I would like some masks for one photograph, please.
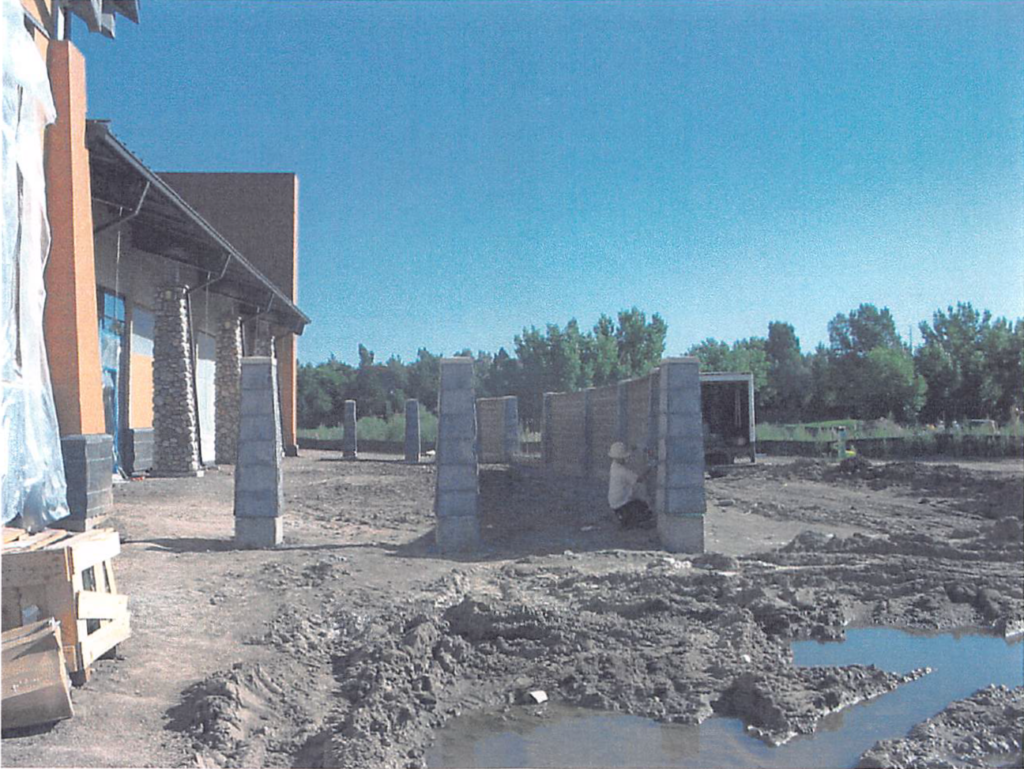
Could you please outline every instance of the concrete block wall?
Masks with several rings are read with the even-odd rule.
[[[588,456],[587,448],[586,409],[588,394],[584,391],[570,393],[553,393],[544,395],[549,405],[542,428],[542,436],[545,451],[544,463],[549,469],[559,474],[574,476],[584,476],[587,470]]]
[[[606,481],[610,465],[608,450],[612,442],[621,441],[635,449],[627,465],[639,475],[655,461],[658,472],[649,474],[647,498],[658,515],[659,533],[664,546],[672,552],[704,552],[704,462],[699,367],[695,358],[674,358],[665,360],[660,368],[643,378],[622,381],[615,385],[572,393],[545,393],[542,434],[543,464],[551,473]]]
[[[519,450],[518,399],[514,396],[477,399],[477,413],[479,461],[486,463],[508,463]]]
[[[589,413],[589,426],[590,474],[594,477],[607,480],[609,474],[610,464],[608,453],[611,444],[619,440],[619,407],[618,403],[619,389],[617,384],[593,389],[590,394]]]
[[[241,359],[241,388],[240,423],[235,474],[234,514],[235,518],[235,540],[240,545],[250,547],[274,547],[282,542],[281,516],[283,512],[282,441],[276,362],[271,357],[251,357]]]
[[[438,410],[438,433],[435,459],[436,469],[435,508],[437,546],[443,551],[463,551],[476,549],[480,542],[477,424],[476,400],[473,385],[473,363],[470,357],[443,358],[440,362],[440,388]]]

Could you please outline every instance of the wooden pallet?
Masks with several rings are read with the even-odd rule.
[[[80,685],[88,680],[92,663],[130,636],[130,619],[126,596],[117,593],[112,560],[120,551],[120,539],[117,530],[97,529],[86,533],[74,534],[61,530],[48,530],[5,544],[2,558],[2,629],[7,630],[50,616],[60,621],[64,653],[73,683]]]
[[[73,717],[73,708],[69,691],[70,686],[63,651],[59,624],[53,617],[2,633],[2,716],[0,722],[5,730],[37,725]]]

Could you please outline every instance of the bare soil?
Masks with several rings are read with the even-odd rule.
[[[434,467],[406,464],[380,454],[346,462],[334,453],[308,451],[286,462],[285,546],[275,550],[234,549],[231,467],[198,479],[137,481],[117,487],[113,522],[125,540],[116,564],[119,585],[130,597],[133,634],[74,696],[76,716],[53,726],[4,736],[0,760],[6,766],[419,766],[436,729],[461,711],[520,707],[531,689],[544,689],[553,700],[692,724],[717,713],[740,717],[764,740],[777,744],[814,729],[823,716],[927,674],[924,669],[893,674],[862,666],[807,669],[794,667],[788,641],[804,637],[839,639],[851,623],[934,629],[980,627],[1008,636],[1024,630],[1024,466],[1019,460],[978,463],[769,461],[717,470],[708,481],[707,556],[688,558],[659,551],[655,532],[619,530],[598,486],[546,476],[532,464],[481,467],[484,548],[469,557],[442,556],[432,543]],[[897,745],[879,745],[864,765],[964,766],[1021,764],[1020,692],[978,695],[969,707],[976,740],[954,739],[963,707]]]

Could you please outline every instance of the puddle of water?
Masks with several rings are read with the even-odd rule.
[[[794,642],[795,663],[802,666],[868,664],[896,673],[930,665],[933,673],[885,695],[823,719],[814,735],[800,737],[775,749],[748,735],[738,719],[712,718],[698,726],[658,723],[644,718],[550,704],[542,717],[533,716],[529,709],[516,710],[510,719],[491,714],[470,714],[457,719],[440,732],[426,759],[429,767],[657,767],[758,767],[788,769],[795,767],[851,767],[877,740],[903,737],[913,725],[936,714],[948,704],[990,684],[1024,686],[1024,643],[975,634],[920,635],[880,627],[850,630],[844,643]]]

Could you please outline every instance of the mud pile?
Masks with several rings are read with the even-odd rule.
[[[528,691],[542,689],[555,701],[682,723],[697,723],[716,713],[742,718],[758,736],[775,745],[812,730],[823,716],[888,691],[927,672],[913,671],[898,676],[865,666],[795,668],[786,635],[796,628],[827,628],[836,635],[842,615],[816,607],[819,597],[793,593],[789,602],[731,574],[684,566],[671,558],[655,557],[642,567],[635,563],[602,574],[568,567],[539,568],[527,562],[508,566],[491,590],[463,595],[445,608],[387,612],[368,621],[357,633],[340,640],[334,666],[342,697],[325,765],[419,766],[435,729],[467,709],[496,709],[524,704]]]
[[[903,769],[911,767],[926,769],[955,766],[964,767],[1020,766],[1024,757],[1024,687],[1010,688],[993,686],[979,691],[967,699],[954,702],[936,716],[915,727],[905,739],[881,741],[862,756],[858,766],[864,769]]]
[[[1024,556],[1024,538],[1020,521],[1011,517],[961,530],[956,539],[932,537],[928,532],[872,536],[858,534],[844,538],[805,532],[777,551],[758,554],[747,560],[744,574],[785,590],[815,589],[826,592],[840,605],[850,621],[919,629],[949,629],[959,627],[980,627],[1008,637],[1024,632],[1024,588],[1019,569]]]

